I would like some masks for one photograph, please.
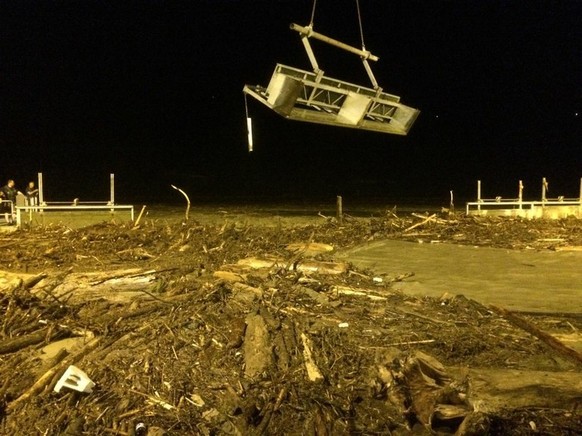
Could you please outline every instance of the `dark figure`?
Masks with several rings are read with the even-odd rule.
[[[35,183],[32,181],[30,181],[27,186],[26,190],[25,191],[26,201],[26,205],[29,206],[37,206],[38,204],[38,194],[39,190],[35,187]]]
[[[14,207],[16,203],[16,197],[19,192],[15,187],[15,183],[14,180],[10,179],[5,186],[0,189],[1,193],[2,203],[2,211],[4,212],[6,221],[8,225],[14,225]]]

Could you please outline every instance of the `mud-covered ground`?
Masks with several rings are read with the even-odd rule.
[[[129,435],[143,422],[150,435],[297,434],[330,435],[353,434],[581,434],[582,426],[581,356],[552,337],[582,330],[581,314],[538,316],[512,313],[455,295],[421,299],[393,291],[392,285],[408,276],[382,276],[334,260],[335,252],[371,240],[386,238],[439,240],[443,242],[538,250],[579,249],[582,245],[582,221],[573,219],[555,221],[478,218],[444,214],[402,214],[390,209],[374,218],[344,217],[342,222],[321,213],[299,219],[267,218],[223,210],[167,220],[143,218],[137,223],[108,222],[78,229],[58,225],[34,226],[0,236],[0,435]],[[62,375],[72,365],[82,370],[95,385],[90,392],[77,392]],[[59,381],[66,385],[57,393],[54,389]]]

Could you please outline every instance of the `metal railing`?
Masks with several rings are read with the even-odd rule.
[[[547,193],[548,183],[545,177],[542,180],[542,193],[541,200],[523,200],[523,181],[519,181],[518,198],[503,198],[499,196],[492,198],[481,198],[481,180],[478,181],[477,190],[477,200],[475,201],[466,203],[466,214],[469,215],[471,211],[481,212],[506,210],[517,211],[533,211],[538,208],[542,209],[556,207],[569,207],[577,209],[577,215],[582,218],[582,178],[580,184],[580,197],[576,198],[567,198],[563,196],[559,196],[555,198],[547,198]]]
[[[30,213],[35,212],[42,213],[46,211],[107,211],[114,213],[117,211],[130,211],[131,221],[134,220],[134,205],[117,205],[106,202],[86,202],[74,204],[70,202],[57,204],[55,202],[51,204],[44,203],[39,205],[25,206],[16,206],[16,222],[18,227],[20,227],[22,223],[22,213]]]
[[[1,209],[3,209],[3,205],[6,203],[10,203],[10,212],[2,212],[2,215],[6,213],[10,213],[10,214],[13,218],[14,216],[15,209],[14,202],[10,200],[4,200],[0,199],[0,206],[2,206]]]

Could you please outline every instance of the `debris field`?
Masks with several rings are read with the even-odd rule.
[[[146,219],[130,223],[108,222],[78,229],[55,225],[27,228],[0,236],[0,435],[132,435],[146,428],[149,435],[276,435],[535,434],[562,435],[582,433],[582,356],[559,341],[553,333],[581,331],[582,314],[522,314],[484,305],[460,295],[445,294],[441,298],[415,297],[392,290],[393,283],[407,279],[411,272],[387,277],[334,259],[338,251],[377,239],[425,240],[520,249],[577,250],[582,246],[582,221],[573,218],[555,221],[468,217],[457,214],[410,214],[401,218],[393,208],[376,217],[337,219],[314,214],[310,221],[292,224],[275,219],[266,224],[218,213],[213,221],[197,219],[195,214],[175,221]]]

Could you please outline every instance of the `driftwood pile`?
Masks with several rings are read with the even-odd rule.
[[[411,217],[401,218],[393,211],[389,211],[382,217],[371,220],[371,230],[378,230],[379,235],[414,241],[456,243],[465,245],[484,246],[517,249],[540,249],[582,251],[582,221],[573,217],[559,220],[531,220],[519,218],[465,216],[453,215],[422,214],[412,213]]]
[[[428,217],[400,219],[392,211],[380,219],[346,220],[341,227],[331,219],[322,224],[288,228],[261,228],[233,223],[215,225],[146,222],[139,226],[106,224],[78,230],[55,228],[18,232],[0,239],[4,255],[0,271],[0,434],[130,435],[143,423],[151,435],[278,434],[446,434],[578,434],[582,428],[580,402],[582,365],[579,354],[541,337],[529,320],[458,296],[446,295],[439,299],[411,297],[392,291],[391,284],[408,276],[379,276],[333,260],[333,250],[379,237],[443,238],[469,240],[476,229],[509,226],[501,222],[438,218],[409,229]],[[95,384],[90,393],[64,388],[56,393],[54,388],[70,365],[80,368]],[[527,245],[547,238],[529,229]],[[567,321],[581,329],[579,318]],[[566,232],[559,235],[565,247]],[[574,247],[580,240],[567,240]]]

